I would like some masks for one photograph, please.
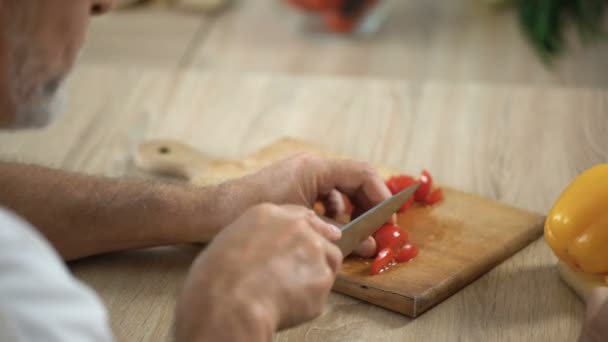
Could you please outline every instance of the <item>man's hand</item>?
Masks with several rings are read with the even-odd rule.
[[[176,310],[176,341],[271,341],[274,330],[287,328],[309,320],[321,314],[343,256],[338,248],[329,241],[341,238],[339,229],[321,220],[312,210],[296,205],[278,206],[271,204],[261,204],[251,208],[219,234],[208,247],[193,263]]]
[[[580,337],[578,342],[599,342],[608,340],[608,288],[597,288],[592,293],[587,303],[587,309],[586,320]]]
[[[343,213],[345,209],[342,193],[348,196],[355,206],[355,216],[371,208],[382,201],[390,197],[391,193],[376,170],[367,163],[351,160],[324,159],[311,154],[303,153],[274,164],[256,173],[234,181],[233,185],[241,190],[240,200],[246,196],[254,196],[244,201],[253,204],[264,202],[301,205],[311,208],[317,200],[323,201],[326,209],[326,215],[332,218]],[[375,241],[370,236],[354,253],[366,257],[373,256],[376,249]]]

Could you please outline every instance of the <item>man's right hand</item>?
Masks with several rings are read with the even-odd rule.
[[[339,239],[341,235],[339,230],[318,218],[312,210],[300,206],[286,205],[261,204],[251,208],[221,232],[193,263],[176,309],[176,341],[236,341],[240,340],[255,341],[271,341],[274,331],[290,327],[312,319],[321,314],[343,258],[341,251],[329,241]]]

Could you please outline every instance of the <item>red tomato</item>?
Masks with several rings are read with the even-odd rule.
[[[407,188],[417,183],[416,179],[414,177],[407,175],[397,175],[389,178],[386,182],[387,186],[393,195],[398,193]]]
[[[409,207],[413,204],[414,200],[414,195],[407,200],[399,210],[399,213],[403,213],[406,212]]]
[[[408,243],[409,239],[408,234],[398,226],[391,224],[385,224],[373,234],[377,244],[377,250],[388,248],[396,252],[405,244]]]
[[[442,189],[440,188],[436,188],[429,194],[425,200],[425,203],[429,205],[432,205],[437,203],[443,200],[443,196]]]
[[[393,195],[398,193],[407,188],[417,183],[417,181],[413,177],[406,175],[396,175],[398,176],[393,176],[389,178],[386,182],[387,186]],[[404,205],[400,208],[399,212],[403,213],[410,207],[414,200],[414,196],[404,203]]]
[[[397,186],[395,180],[396,176],[392,176],[385,181],[386,185],[391,193],[393,195],[397,193]]]
[[[390,248],[385,248],[380,251],[373,262],[371,268],[371,275],[375,275],[381,272],[386,268],[392,263],[394,262],[395,254]]]
[[[425,203],[426,199],[430,192],[432,187],[433,181],[432,177],[428,171],[427,170],[423,170],[421,175],[420,178],[420,185],[418,189],[416,191],[414,196],[416,201],[419,202]]]
[[[396,261],[400,263],[409,261],[415,258],[418,254],[419,250],[417,246],[413,244],[409,243],[407,243],[400,249],[396,255]]]

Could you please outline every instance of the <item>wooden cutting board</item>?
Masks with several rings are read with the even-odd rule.
[[[397,265],[388,271],[375,276],[369,276],[370,260],[352,257],[346,259],[334,285],[334,290],[412,317],[416,317],[464,287],[542,235],[543,215],[515,208],[472,194],[444,187],[445,200],[435,207],[413,207],[399,217],[399,222],[408,232],[411,239],[421,248],[419,256],[412,262]],[[282,139],[241,160],[230,161],[209,159],[195,149],[175,141],[154,141],[141,145],[136,154],[136,164],[141,168],[150,172],[181,177],[198,186],[213,184],[254,172],[271,163],[285,158],[297,152],[308,151],[327,157],[337,157],[331,153],[292,139]],[[401,173],[397,170],[377,167],[383,177]]]

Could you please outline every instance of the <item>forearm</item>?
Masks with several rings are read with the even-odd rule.
[[[27,165],[0,163],[0,205],[8,207],[29,221],[41,231],[65,259],[74,259],[91,255],[119,250],[180,243],[208,241],[235,216],[238,206],[229,207],[225,204],[235,197],[233,186],[227,185],[203,188],[139,181],[124,181],[76,174]]]

